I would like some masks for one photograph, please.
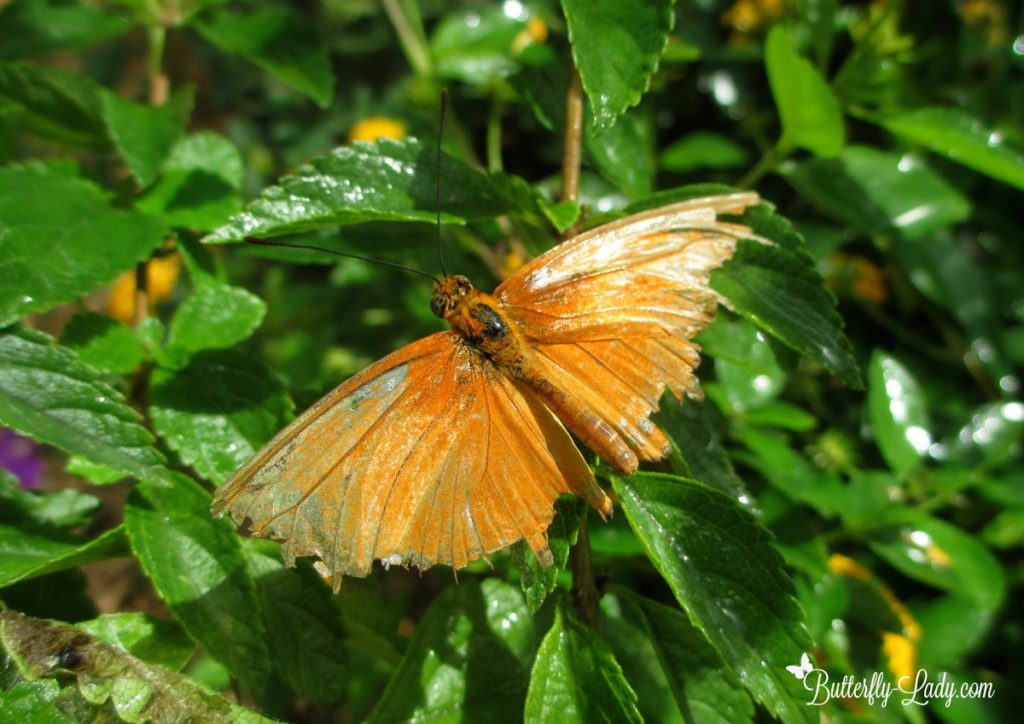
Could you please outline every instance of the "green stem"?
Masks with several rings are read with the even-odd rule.
[[[773,171],[789,156],[793,149],[790,143],[780,138],[773,147],[766,152],[755,166],[742,177],[737,186],[741,188],[750,188],[764,176]]]
[[[422,77],[429,77],[433,72],[432,62],[418,10],[415,4],[398,0],[382,0],[383,7],[397,35],[407,60],[417,76]]]
[[[501,147],[502,135],[501,116],[503,104],[499,88],[495,88],[492,93],[487,129],[487,169],[491,172],[498,172],[503,170],[503,164]]]

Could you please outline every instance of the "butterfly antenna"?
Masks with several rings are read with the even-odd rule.
[[[441,233],[441,175],[442,143],[446,113],[448,104],[448,94],[447,89],[443,88],[441,93],[439,130],[437,142],[435,198],[436,204],[436,232],[440,266],[443,276],[448,276],[446,271]]]
[[[243,240],[250,244],[265,246],[273,246],[300,249],[313,250],[341,257],[350,258],[381,265],[420,275],[429,279],[436,283],[440,283],[439,279],[432,275],[415,268],[410,267],[391,261],[343,252],[313,245],[297,244],[246,236]]]

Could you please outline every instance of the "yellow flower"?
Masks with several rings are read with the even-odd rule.
[[[181,263],[180,257],[175,253],[150,260],[147,265],[147,296],[151,306],[167,299],[174,290],[180,273]],[[135,322],[136,271],[132,270],[119,275],[114,282],[107,300],[106,309],[108,315],[127,324]]]
[[[768,26],[782,14],[782,0],[737,0],[721,17],[722,24],[732,28],[733,32],[729,42],[735,44],[743,41],[750,35],[764,27]]]
[[[993,0],[966,0],[959,7],[960,15],[966,24],[977,27],[984,33],[986,43],[990,46],[1000,46],[1007,40],[1006,17],[1004,6]]]
[[[401,140],[405,137],[406,129],[406,124],[399,120],[381,116],[372,116],[357,122],[349,132],[349,142],[362,141],[374,142],[383,137]]]
[[[891,632],[882,632],[882,647],[888,659],[888,665],[898,682],[905,678],[913,682],[916,669],[916,649],[914,643],[906,636]]]

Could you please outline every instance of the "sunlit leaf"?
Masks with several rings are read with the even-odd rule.
[[[524,714],[525,720],[536,721],[590,722],[597,721],[637,722],[643,721],[636,705],[637,695],[629,686],[609,646],[593,630],[579,621],[564,605],[560,605],[551,628],[542,641],[533,666]]]
[[[784,667],[798,661],[810,645],[801,610],[794,597],[795,590],[771,544],[771,535],[731,497],[688,479],[652,473],[639,473],[627,478],[612,476],[613,486],[631,526],[641,539],[653,564],[666,580],[691,621],[703,633],[758,701],[786,721],[817,721],[817,714],[806,707],[806,692]]]

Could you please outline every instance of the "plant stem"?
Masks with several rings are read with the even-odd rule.
[[[561,200],[578,201],[584,112],[582,86],[578,71],[573,66],[566,98],[566,117],[564,129]],[[575,235],[576,229],[575,224],[562,234],[563,239]]]
[[[497,172],[503,169],[501,146],[502,137],[501,114],[503,106],[500,90],[496,86],[492,92],[491,102],[487,128],[487,171],[492,172]]]
[[[407,60],[415,73],[419,77],[429,77],[432,73],[432,64],[417,7],[412,3],[403,3],[398,0],[382,0],[383,7],[396,33]]]
[[[581,81],[575,66],[572,71],[566,98],[566,118],[563,151],[561,200],[578,200],[583,124],[583,99]],[[596,628],[599,621],[599,596],[593,577],[587,518],[585,514],[580,521],[577,543],[570,549],[569,564],[573,579],[572,590],[574,606],[581,620],[590,627]],[[576,231],[570,228],[562,237],[569,237]]]
[[[736,183],[739,188],[750,188],[755,184],[765,175],[775,170],[789,155],[792,151],[792,145],[780,138],[773,147],[766,152],[755,166]]]
[[[167,100],[169,93],[169,81],[167,75],[163,72],[162,65],[164,49],[166,40],[166,29],[161,26],[153,26],[148,29],[148,54],[147,73],[149,84],[149,104],[155,107],[162,106]]]

